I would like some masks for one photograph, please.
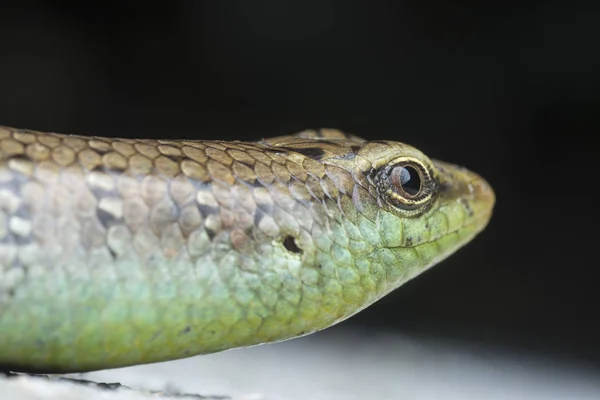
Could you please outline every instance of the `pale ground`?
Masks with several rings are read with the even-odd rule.
[[[543,359],[473,347],[452,345],[441,341],[422,341],[401,336],[380,334],[368,336],[336,328],[304,338],[281,343],[231,351],[173,362],[96,372],[82,376],[86,379],[104,382],[118,382],[137,389],[163,390],[172,393],[185,393],[230,396],[222,398],[238,400],[377,400],[383,399],[429,400],[600,400],[600,369],[593,369],[589,366],[561,364],[550,357]],[[140,391],[95,389],[78,384],[27,377],[7,379],[0,378],[0,400],[110,400],[169,399],[173,397],[152,395]]]

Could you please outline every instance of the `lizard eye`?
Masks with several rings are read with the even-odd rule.
[[[413,198],[417,196],[422,189],[422,180],[421,175],[417,169],[410,165],[397,165],[391,170],[390,177],[393,187],[407,198]]]
[[[409,158],[401,158],[393,161],[380,171],[380,183],[384,194],[393,205],[401,209],[413,211],[419,209],[428,202],[432,198],[434,190],[434,182],[428,169],[423,163],[415,159]]]

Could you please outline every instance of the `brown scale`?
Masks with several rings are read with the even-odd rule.
[[[372,194],[360,186],[368,187],[363,173],[352,173],[357,164],[364,171],[374,167],[367,158],[355,160],[364,150],[381,151],[385,144],[366,145],[362,139],[331,129],[314,130],[252,142],[127,139],[76,136],[0,127],[0,163],[6,163],[9,170],[18,174],[0,178],[10,180],[19,175],[31,180],[22,185],[22,196],[29,211],[49,209],[56,215],[67,215],[75,197],[78,218],[70,228],[94,236],[82,244],[88,249],[102,244],[112,227],[124,223],[131,235],[143,234],[147,228],[159,239],[174,235],[193,240],[201,228],[211,241],[222,231],[228,231],[234,248],[252,251],[253,239],[276,236],[285,231],[293,231],[295,236],[311,229],[313,224],[324,220],[328,208],[342,206],[348,201],[357,202]],[[10,213],[8,224],[24,235],[31,232],[31,222]],[[152,251],[149,244],[141,240],[139,251]],[[337,159],[336,165],[325,163],[326,159]],[[36,221],[42,219],[37,212]]]

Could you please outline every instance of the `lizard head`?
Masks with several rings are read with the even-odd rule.
[[[340,213],[329,219],[329,226],[341,225],[342,229],[323,230],[333,238],[331,248],[335,249],[336,243],[346,243],[357,269],[368,269],[375,282],[375,297],[380,297],[444,259],[472,240],[489,223],[496,198],[492,188],[481,176],[462,167],[431,159],[416,148],[396,141],[368,141],[333,130],[305,131],[275,144],[316,159],[325,169],[320,183],[325,189],[325,204],[328,209],[338,208]],[[342,237],[334,237],[338,231],[343,231]]]

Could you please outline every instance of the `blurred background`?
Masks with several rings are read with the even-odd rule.
[[[599,206],[591,191],[596,189],[598,151],[593,141],[600,128],[600,3],[579,1],[400,1],[378,2],[243,0],[223,2],[187,1],[152,2],[60,1],[25,0],[0,4],[0,123],[9,126],[73,134],[128,137],[250,140],[317,127],[335,127],[369,139],[392,139],[410,143],[431,156],[468,167],[488,179],[498,194],[496,213],[488,229],[469,246],[440,265],[341,325],[350,331],[399,333],[409,338],[430,338],[526,353],[600,367],[600,306],[598,240]]]

